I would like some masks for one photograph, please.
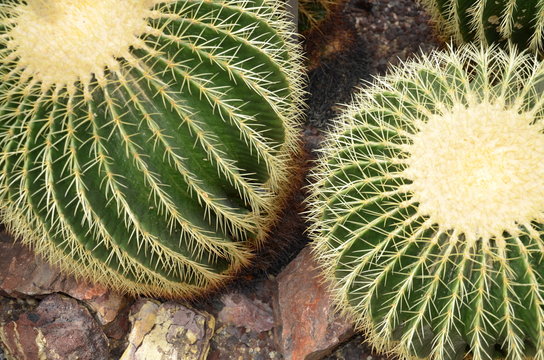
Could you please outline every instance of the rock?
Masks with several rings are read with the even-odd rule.
[[[81,281],[77,281],[74,277],[61,274],[56,268],[51,266],[25,246],[13,240],[6,232],[1,232],[0,237],[0,282],[0,293],[10,297],[21,298],[32,296],[40,296],[58,292],[62,292],[86,303],[94,310],[102,326],[114,320],[118,313],[127,304],[127,298],[100,285],[94,285]]]
[[[122,340],[128,333],[130,329],[129,312],[131,306],[127,306],[121,310],[115,319],[103,327],[104,332],[108,338],[116,340]]]
[[[31,313],[30,317],[26,314],[24,314],[15,321],[0,325],[0,339],[4,345],[8,355],[15,359],[33,360],[43,358],[45,355],[43,350],[38,346],[42,346],[42,339],[36,327],[37,325],[31,320],[35,320],[35,313]]]
[[[110,290],[103,286],[95,284],[91,284],[84,282],[76,282],[72,277],[64,283],[66,289],[60,290],[71,296],[88,304],[96,314],[101,325],[106,325],[113,321],[118,316],[119,312],[128,302],[127,297]]]
[[[333,302],[328,293],[326,285],[320,275],[317,265],[310,252],[310,248],[306,247],[277,277],[278,285],[278,295],[275,306],[276,313],[281,321],[281,325],[276,333],[278,345],[283,352],[284,358],[288,360],[313,360],[320,359],[328,355],[337,346],[353,335],[353,324],[347,319],[338,315],[335,311]]]
[[[97,323],[86,308],[75,300],[59,294],[47,296],[33,311],[27,311],[20,314],[10,322],[0,324],[0,336],[7,352],[12,358],[33,360],[37,359],[68,360],[76,359],[83,360],[108,359],[109,355],[108,342],[106,337]]]
[[[66,279],[59,272],[44,262],[40,258],[35,256],[33,252],[18,242],[14,242],[12,238],[3,231],[0,235],[0,252],[2,255],[0,258],[0,291],[6,295],[12,297],[22,297],[38,295],[42,295],[58,291],[60,284]]]
[[[273,328],[275,324],[272,310],[270,306],[257,299],[253,300],[242,294],[236,293],[233,293],[222,296],[221,300],[225,305],[218,315],[218,320],[222,323],[242,327],[259,332],[267,331]]]
[[[209,314],[195,310],[174,302],[168,302],[160,304],[150,300],[142,299],[133,304],[130,319],[133,326],[128,338],[129,345],[120,360],[205,360],[209,350],[209,342],[213,334],[216,320]]]

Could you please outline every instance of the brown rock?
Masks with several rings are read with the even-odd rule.
[[[7,352],[12,358],[16,359],[25,360],[40,359],[40,355],[43,355],[39,348],[37,341],[40,332],[35,328],[36,324],[31,319],[36,319],[32,314],[30,319],[26,313],[24,314],[16,321],[12,321],[4,325],[0,325],[0,339],[4,345]]]
[[[2,255],[0,258],[0,291],[6,295],[12,297],[21,297],[48,294],[57,291],[61,284],[65,279],[60,273],[37,257],[28,248],[13,240],[7,233],[3,232],[0,235],[0,252]]]
[[[281,320],[281,326],[277,334],[279,346],[286,360],[316,360],[326,356],[337,346],[350,337],[353,333],[353,324],[336,313],[330,296],[308,247],[307,247],[278,275],[278,297],[276,303],[276,312]]]
[[[113,321],[116,317],[121,309],[127,304],[128,300],[125,296],[110,290],[103,286],[95,284],[91,284],[84,282],[76,282],[73,278],[65,282],[65,286],[69,284],[74,286],[66,286],[64,292],[71,296],[88,304],[96,314],[101,325],[106,325]]]
[[[115,340],[121,340],[128,334],[130,329],[130,325],[129,316],[130,306],[127,306],[122,309],[114,320],[103,327],[104,332],[110,340],[114,339]],[[124,344],[123,349],[124,351]]]
[[[236,293],[224,295],[221,300],[225,305],[218,315],[218,320],[222,323],[246,328],[258,332],[268,331],[274,327],[275,323],[272,309],[268,304],[264,303],[257,299],[253,300],[242,294]]]
[[[77,281],[74,277],[61,274],[56,268],[51,266],[25,246],[13,240],[6,232],[1,232],[0,237],[0,282],[0,293],[11,297],[20,298],[43,295],[59,292],[67,294],[88,304],[96,313],[101,324],[105,325],[113,321],[122,307],[126,305],[127,298],[100,285],[91,284],[81,281]]]
[[[70,360],[74,359],[83,360],[108,359],[109,353],[107,339],[99,326],[86,308],[73,299],[61,295],[55,294],[46,297],[35,310],[23,313],[16,319],[0,325],[0,337],[5,345],[8,353],[15,359],[34,360],[48,359],[55,360]]]
[[[215,323],[213,316],[184,306],[173,302],[168,302],[161,304],[145,299],[141,299],[134,304],[131,313],[132,329],[128,338],[129,345],[120,360],[205,360],[209,350],[209,342],[213,334]]]

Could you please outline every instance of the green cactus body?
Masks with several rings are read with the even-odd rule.
[[[510,41],[523,49],[529,48],[534,51],[541,52],[544,48],[544,2],[537,0],[496,0],[492,1],[478,0],[420,0],[432,15],[437,25],[437,29],[447,36],[452,37],[459,43],[469,42],[476,40],[486,44],[505,44]]]
[[[527,54],[506,53],[494,47],[484,50],[466,45],[456,52],[436,53],[405,64],[360,94],[339,120],[339,129],[327,140],[315,174],[316,182],[309,202],[314,251],[331,286],[338,307],[354,319],[378,350],[399,355],[403,358],[461,359],[468,355],[475,359],[544,359],[544,133],[544,66]]]
[[[290,41],[289,25],[276,3],[268,0],[243,1],[71,0],[4,1],[0,6],[0,115],[1,174],[0,179],[1,218],[13,232],[55,264],[71,272],[126,292],[166,296],[193,296],[218,286],[249,261],[254,249],[260,244],[276,217],[286,189],[290,160],[297,147],[296,128],[303,82],[298,46]]]

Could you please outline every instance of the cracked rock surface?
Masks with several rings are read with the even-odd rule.
[[[204,312],[198,311],[174,302],[160,303],[142,298],[134,304],[131,310],[130,320],[132,324],[132,328],[128,336],[128,343],[126,351],[121,355],[121,360],[145,360],[149,359],[164,360],[206,360],[209,350],[209,342],[214,332],[215,324],[214,317]]]
[[[35,309],[31,307],[17,314],[17,307],[13,309],[11,319],[5,319],[0,322],[0,338],[8,352],[14,359],[89,360],[109,358],[108,340],[98,324],[87,309],[76,300],[59,294],[55,294],[45,297]],[[8,308],[11,304],[3,302],[3,307]]]

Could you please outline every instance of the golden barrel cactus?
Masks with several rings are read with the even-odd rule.
[[[337,129],[323,148],[310,200],[314,254],[321,261],[324,274],[332,283],[332,292],[339,308],[353,318],[375,348],[407,359],[424,358],[443,360],[470,358],[477,360],[544,358],[544,65],[527,53],[506,52],[495,47],[484,49],[470,45],[455,51],[439,52],[405,63],[361,92],[339,120]]]
[[[261,243],[277,216],[287,185],[290,160],[297,147],[297,120],[300,110],[303,77],[298,46],[292,40],[290,26],[278,4],[270,0],[162,0],[7,0],[0,4],[0,209],[0,217],[12,231],[53,263],[78,276],[91,279],[122,291],[159,296],[192,296],[213,289],[250,261],[254,249]]]

